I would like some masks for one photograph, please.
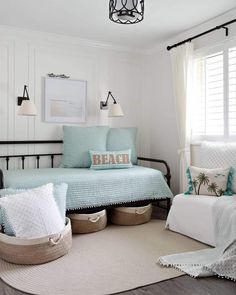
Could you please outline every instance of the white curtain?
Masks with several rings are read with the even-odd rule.
[[[190,93],[192,84],[193,64],[193,47],[192,43],[185,43],[184,45],[174,48],[170,51],[172,67],[174,96],[175,98],[175,104],[177,123],[178,136],[179,140],[179,148],[178,152],[179,156],[179,162],[180,168],[179,175],[180,183],[179,187],[181,193],[187,190],[187,186],[186,169],[190,162],[190,132],[191,128],[190,123]]]

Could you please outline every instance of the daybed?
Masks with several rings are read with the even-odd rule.
[[[101,170],[97,171],[86,168],[53,168],[37,169],[15,170],[7,170],[3,171],[4,181],[4,188],[33,188],[49,182],[56,184],[64,182],[68,184],[67,201],[67,210],[83,209],[124,205],[131,204],[135,205],[138,201],[140,204],[168,198],[170,201],[172,194],[165,181],[161,172],[155,169],[147,168],[136,165],[131,168],[125,169]]]
[[[55,155],[62,155],[60,154],[42,154],[34,155],[37,160],[37,169],[24,169],[25,158],[33,155],[28,155],[0,156],[6,159],[6,170],[0,171],[0,188],[30,188],[51,182],[55,184],[64,182],[68,184],[67,199],[66,210],[77,210],[84,211],[113,207],[124,205],[128,206],[145,205],[151,202],[163,200],[167,200],[167,210],[169,210],[172,194],[168,186],[170,183],[170,170],[167,164],[164,160],[159,160],[137,157],[135,149],[136,128],[109,128],[105,126],[93,127],[84,127],[64,126],[64,150],[61,165],[63,168],[39,168],[39,161],[40,157],[45,156],[51,157],[53,167],[53,160]],[[91,164],[89,162],[88,155],[90,150],[107,151],[121,151],[129,148],[130,154],[131,168],[121,169],[94,170],[89,168]],[[158,170],[137,165],[139,161],[146,161],[164,164],[167,173],[164,175]],[[9,166],[9,160],[13,157],[20,157],[22,161],[22,166],[23,170],[8,170]],[[32,141],[28,142],[0,142],[0,144],[43,144],[62,143],[62,141]]]

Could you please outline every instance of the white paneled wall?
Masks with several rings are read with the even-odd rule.
[[[85,124],[79,126],[102,125],[107,125],[119,127],[141,126],[141,115],[142,107],[141,102],[142,98],[141,67],[142,54],[90,43],[86,43],[74,38],[45,33],[40,33],[0,27],[0,141],[11,140],[49,140],[62,139],[62,125],[44,122],[44,79],[48,73],[65,74],[74,79],[87,80],[87,119]],[[25,154],[30,153],[61,152],[62,145],[28,145],[12,146],[0,146],[0,155],[20,153]],[[106,99],[108,90],[111,90],[124,109],[125,117],[108,119],[106,111],[100,111],[99,102]],[[18,116],[17,96],[22,96],[24,84],[28,85],[30,99],[34,100],[39,113],[37,117]],[[141,152],[147,150],[145,144],[138,143]],[[26,161],[29,168],[34,166],[34,161]],[[12,161],[11,166],[19,166],[19,161]],[[143,138],[140,133],[140,143]],[[3,160],[0,167],[4,165]],[[43,162],[43,166],[47,164]]]

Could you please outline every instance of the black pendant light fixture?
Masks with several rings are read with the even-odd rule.
[[[144,17],[144,0],[110,0],[109,7],[109,16],[110,20],[116,23],[123,24],[134,24],[142,21]]]

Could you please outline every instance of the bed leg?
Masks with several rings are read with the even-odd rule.
[[[0,170],[0,189],[3,189],[4,188],[3,179],[3,173],[1,169]]]
[[[167,216],[170,210],[171,204],[171,199],[169,198],[167,198]]]

